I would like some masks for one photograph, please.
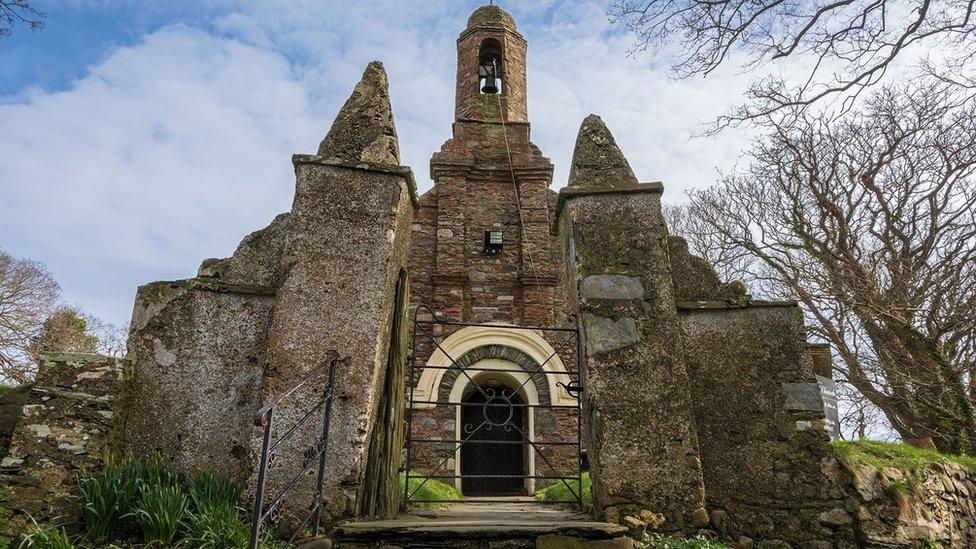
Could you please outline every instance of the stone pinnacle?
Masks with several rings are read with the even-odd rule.
[[[370,162],[400,165],[398,144],[390,102],[387,76],[381,62],[373,61],[367,65],[362,77],[349,98],[340,110],[328,133],[319,146],[318,155],[342,161],[353,162]]]
[[[609,130],[599,116],[591,114],[582,122],[577,138],[569,177],[568,186],[581,187],[609,187],[613,188],[632,187],[637,184],[637,180],[628,163]]]

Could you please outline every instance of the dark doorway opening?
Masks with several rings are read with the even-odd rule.
[[[464,394],[461,415],[461,438],[470,437],[461,448],[462,493],[466,496],[493,496],[525,494],[526,458],[526,409],[523,401],[514,389],[499,381],[484,381],[478,380]]]

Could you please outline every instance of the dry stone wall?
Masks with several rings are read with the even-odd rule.
[[[871,465],[854,465],[849,467],[853,489],[850,515],[846,518],[838,512],[833,512],[838,522],[855,521],[861,547],[882,549],[924,547],[939,544],[943,547],[968,548],[976,546],[976,470],[955,463],[939,461],[913,471],[890,467],[878,467]]]
[[[0,458],[4,457],[9,446],[14,431],[21,417],[21,412],[31,388],[30,384],[12,389],[6,389],[0,393]]]
[[[68,521],[79,515],[76,496],[79,476],[87,471],[98,470],[106,457],[115,447],[116,440],[114,427],[123,369],[120,360],[99,355],[68,353],[44,353],[35,383],[30,389],[12,437],[8,453],[0,462],[0,483],[6,498],[0,504],[10,512],[7,533],[13,537],[32,531],[33,521],[46,524],[57,519]]]

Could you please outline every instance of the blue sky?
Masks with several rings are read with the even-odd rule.
[[[149,281],[192,277],[203,258],[228,256],[244,236],[290,208],[294,184],[290,154],[313,152],[368,62],[377,58],[386,65],[404,163],[412,166],[422,190],[430,187],[427,162],[451,133],[456,38],[468,16],[482,2],[386,0],[351,2],[298,0],[212,1],[32,0],[35,7],[47,13],[47,28],[39,33],[20,26],[0,46],[0,250],[44,262],[61,285],[65,301],[115,324],[128,321],[136,287]],[[533,139],[556,164],[554,189],[564,184],[579,122],[590,112],[602,115],[642,181],[664,180],[668,202],[680,200],[684,189],[713,183],[718,169],[729,169],[739,157],[745,135],[732,130],[714,138],[691,138],[708,121],[739,100],[747,81],[730,69],[704,79],[676,81],[669,77],[666,56],[626,55],[632,38],[607,22],[604,1],[543,0],[538,2],[498,2],[515,17],[529,43],[528,86]]]

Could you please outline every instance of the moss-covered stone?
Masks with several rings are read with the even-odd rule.
[[[367,66],[360,81],[349,98],[341,109],[328,133],[319,146],[318,152],[320,156],[345,161],[366,161],[396,165],[400,164],[398,143],[389,96],[387,76],[381,62],[373,61]]]
[[[0,463],[0,490],[6,499],[0,502],[11,514],[7,523],[7,532],[13,539],[30,531],[34,522],[45,525],[57,518],[78,516],[77,481],[81,472],[99,469],[109,453],[114,419],[114,402],[121,385],[122,367],[118,359],[93,354],[75,353],[43,353],[36,379],[22,408],[22,416],[13,433],[8,454]]]

